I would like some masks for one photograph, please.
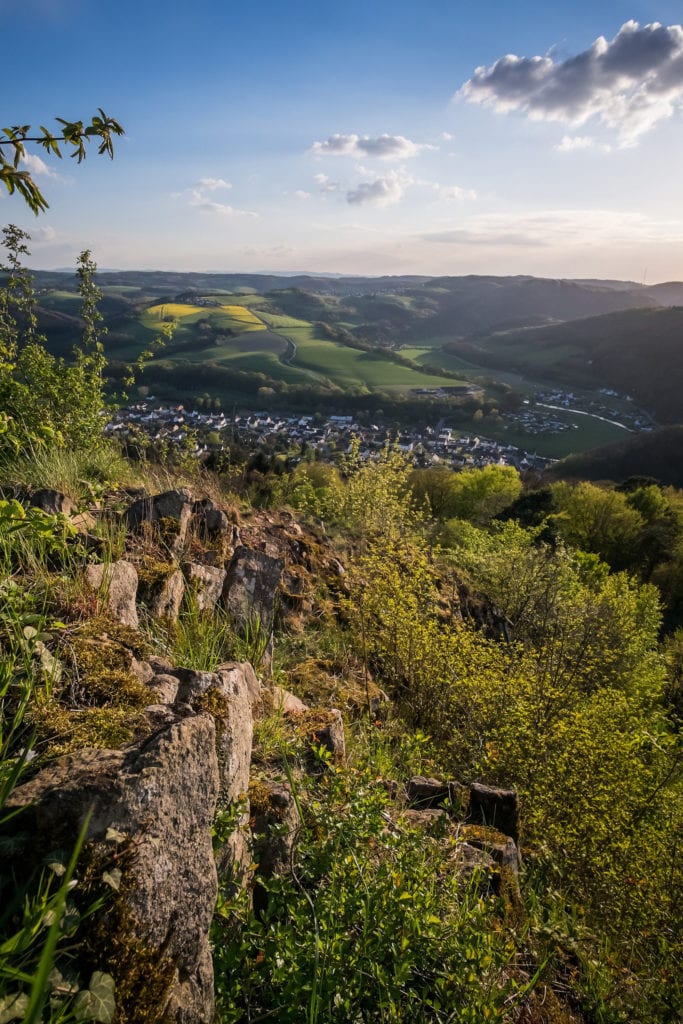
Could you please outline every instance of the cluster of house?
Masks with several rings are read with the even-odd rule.
[[[352,416],[336,415],[282,415],[264,411],[231,416],[219,411],[186,410],[183,405],[163,406],[152,397],[117,412],[106,426],[106,432],[123,440],[143,432],[153,441],[175,444],[189,443],[198,457],[232,440],[254,450],[261,448],[292,453],[314,451],[323,457],[346,451],[354,438],[360,438],[360,457],[371,458],[390,441],[421,465],[442,462],[457,468],[465,466],[482,467],[490,464],[509,465],[521,469],[541,469],[553,461],[521,448],[476,435],[463,435],[442,426],[403,429],[398,434],[379,424],[360,424]]]
[[[635,405],[630,395],[620,395],[615,389],[601,388],[598,393],[606,399],[615,399],[613,402],[577,395],[573,392],[559,389],[538,392],[535,396],[536,407],[546,410],[563,410],[577,412],[593,416],[619,424],[635,432],[651,430],[654,424],[649,414]]]

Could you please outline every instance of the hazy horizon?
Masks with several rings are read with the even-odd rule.
[[[321,6],[308,0],[283,6],[267,0],[254,10],[228,10],[214,0],[200,0],[190,9],[121,2],[111,9],[88,0],[26,0],[20,7],[0,0],[7,81],[22,84],[6,107],[5,122],[54,126],[54,116],[89,118],[100,105],[127,129],[112,163],[91,153],[81,168],[33,148],[27,162],[50,202],[49,212],[35,220],[16,197],[0,198],[0,220],[17,223],[34,235],[32,265],[46,269],[71,267],[79,250],[89,247],[100,266],[211,273],[294,273],[381,276],[530,275],[549,278],[625,280],[648,284],[683,279],[683,229],[679,177],[683,154],[683,32],[679,2],[587,3],[554,10],[538,0],[453,5],[439,0],[419,9],[403,0]]]

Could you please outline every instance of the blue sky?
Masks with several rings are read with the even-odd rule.
[[[91,248],[101,267],[231,271],[296,270],[372,274],[530,273],[555,277],[618,277],[652,282],[683,277],[683,12],[680,2],[576,2],[572,5],[520,0],[312,2],[263,2],[252,7],[204,0],[181,4],[123,0],[0,0],[6,102],[3,124],[50,123],[53,116],[89,117],[100,105],[127,129],[113,162],[92,155],[83,163],[29,159],[51,207],[37,220],[13,197],[0,197],[0,222],[14,221],[33,233],[34,266],[70,266],[81,248]]]

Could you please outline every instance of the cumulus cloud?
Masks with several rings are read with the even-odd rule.
[[[357,186],[346,193],[346,201],[352,205],[364,205],[368,204],[382,207],[395,204],[402,198],[406,185],[412,184],[411,180],[391,171],[388,175],[368,181],[362,181]]]
[[[683,25],[666,26],[656,22],[642,26],[632,20],[625,23],[611,42],[599,36],[590,47],[575,56],[559,61],[550,56],[519,57],[507,54],[489,67],[479,67],[460,90],[459,95],[471,102],[487,105],[500,112],[521,111],[533,119],[564,122],[580,126],[593,117],[618,133],[621,145],[633,145],[640,136],[662,120],[671,116],[683,101]]]
[[[37,229],[33,229],[31,232],[31,240],[32,244],[50,244],[58,238],[56,230],[50,226],[44,226]]]
[[[333,134],[323,141],[315,141],[311,147],[310,152],[319,156],[337,156],[370,157],[382,159],[402,159],[416,156],[422,149],[432,149],[436,147],[426,144],[419,144],[403,136],[386,134],[377,137],[361,136],[354,134]]]
[[[230,205],[218,202],[211,198],[213,192],[220,188],[231,188],[229,184],[221,179],[201,179],[197,184],[181,193],[174,193],[173,198],[185,198],[189,206],[204,212],[224,217],[246,217],[257,218],[258,216],[255,212],[237,208]]]
[[[54,179],[59,179],[62,177],[53,170],[44,162],[40,156],[28,152],[24,152],[21,162],[29,171],[34,176],[42,176]]]
[[[341,182],[331,180],[325,173],[315,174],[314,179],[319,188],[320,191],[324,193],[329,193],[338,192],[342,190]]]
[[[199,179],[196,187],[200,189],[212,192],[218,190],[228,190],[232,188],[232,184],[221,178],[216,178],[209,177]]]
[[[303,200],[307,200],[311,198],[311,193],[302,189],[298,189],[294,192],[294,196],[298,199]]]

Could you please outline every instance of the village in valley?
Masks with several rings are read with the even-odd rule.
[[[248,451],[266,450],[285,455],[295,463],[307,453],[324,460],[347,451],[355,437],[360,439],[360,457],[370,459],[389,443],[394,444],[418,465],[442,463],[453,468],[507,465],[522,470],[541,470],[555,460],[535,451],[533,437],[559,434],[577,427],[567,413],[607,421],[632,433],[652,430],[653,419],[628,397],[606,388],[589,398],[556,388],[537,392],[532,400],[524,399],[518,409],[501,414],[498,433],[509,431],[529,437],[528,448],[486,435],[486,431],[450,427],[443,419],[430,425],[397,428],[348,415],[298,414],[263,410],[227,413],[219,408],[191,409],[182,404],[167,404],[150,395],[114,413],[105,432],[133,445],[139,440],[152,445],[181,446],[199,459],[236,443]]]
[[[118,411],[107,426],[106,432],[125,441],[142,436],[157,444],[183,445],[200,458],[235,441],[248,450],[266,449],[289,454],[295,461],[308,451],[323,459],[348,450],[354,437],[360,438],[360,456],[365,459],[371,458],[388,443],[393,443],[419,465],[442,462],[453,467],[482,467],[490,464],[509,465],[519,469],[541,469],[553,461],[527,450],[473,433],[460,433],[441,424],[419,428],[404,428],[397,432],[381,424],[362,424],[349,415],[289,415],[259,411],[237,415],[228,415],[220,411],[187,410],[183,405],[162,405],[148,399]]]

